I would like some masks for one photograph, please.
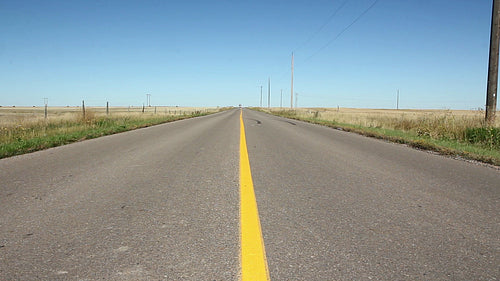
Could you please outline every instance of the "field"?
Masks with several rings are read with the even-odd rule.
[[[224,108],[206,107],[202,108],[182,107],[110,107],[108,112],[106,107],[86,107],[85,114],[81,107],[47,107],[47,117],[45,117],[45,107],[0,107],[0,158],[21,154],[78,141],[97,137],[176,120],[209,114],[226,109]]]
[[[345,124],[359,125],[365,127],[392,129],[407,131],[413,131],[418,134],[430,136],[434,138],[439,138],[443,137],[459,139],[462,138],[466,128],[479,127],[484,127],[484,111],[456,110],[398,110],[376,109],[363,109],[341,108],[337,109],[317,108],[303,108],[294,111],[295,115],[300,118],[313,118]],[[496,127],[500,127],[500,116],[496,122]],[[280,110],[272,109],[275,112]]]
[[[484,123],[484,112],[463,110],[401,110],[334,108],[302,108],[291,110],[257,108],[273,114],[320,124],[379,138],[401,143],[420,148],[437,151],[444,154],[455,155],[500,166],[500,115],[493,127],[486,127]],[[44,107],[0,107],[0,158],[43,149],[82,140],[186,118],[208,114],[226,109],[225,108],[163,107],[110,107],[108,113],[106,107],[87,107],[84,115],[81,107],[49,107],[46,119]]]
[[[328,108],[302,108],[291,110],[285,110],[277,108],[266,109],[262,108],[260,110],[269,112],[276,115],[312,122],[387,140],[398,142],[425,149],[434,150],[445,154],[456,155],[493,164],[500,165],[500,115],[496,120],[495,126],[487,127],[484,122],[484,111],[460,110],[400,110],[378,109]]]
[[[36,124],[42,121],[55,122],[73,120],[81,118],[83,115],[82,106],[68,107],[48,107],[47,116],[45,120],[45,109],[42,105],[41,107],[0,107],[0,125],[3,129],[14,126],[25,126],[31,124]],[[196,112],[215,112],[219,108],[211,107],[169,107],[165,106],[153,107],[144,107],[144,113],[142,107],[109,107],[109,116],[106,112],[106,107],[86,107],[85,112],[95,117],[103,117],[118,118],[125,117],[148,118],[152,115],[163,116],[167,115],[171,116],[190,115]]]

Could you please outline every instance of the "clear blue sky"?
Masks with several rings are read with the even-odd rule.
[[[396,89],[400,90],[400,108],[444,108],[461,109],[484,108],[486,87],[492,0],[380,0],[364,14],[376,0],[331,0],[201,1],[32,1],[2,0],[0,6],[0,105],[42,105],[44,96],[49,98],[49,105],[79,105],[83,99],[89,105],[138,105],[146,102],[146,94],[150,92],[152,105],[221,106],[232,105],[259,106],[261,84],[264,90],[264,103],[267,107],[267,81],[271,78],[271,106],[280,106],[280,89],[283,89],[283,106],[290,106],[290,68],[291,52],[295,53],[294,92],[299,93],[298,106],[381,108],[396,108]]]

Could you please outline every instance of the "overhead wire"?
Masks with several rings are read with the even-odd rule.
[[[322,51],[329,46],[339,38],[351,27],[358,21],[374,7],[379,1],[380,0],[376,0],[366,9],[348,25],[333,38],[320,48],[314,53],[305,59],[302,63],[309,61],[311,59]]]
[[[315,32],[311,34],[311,36],[294,50],[295,51],[305,46],[306,45],[318,34],[329,24],[338,13],[349,1],[350,0],[345,0],[328,18]]]
[[[301,64],[308,61],[317,55],[329,46],[338,39],[350,28],[357,22],[373,8],[380,0],[376,0],[360,14],[348,25],[343,29],[334,37],[324,45],[311,55],[301,62]],[[297,48],[295,50],[299,49],[303,47],[307,44],[318,34],[323,30],[346,4],[350,0],[345,0],[329,17],[321,27],[315,32],[302,44]],[[281,81],[286,74],[287,73],[283,73],[277,81]]]
[[[295,52],[305,46],[319,34],[334,18],[339,12],[350,0],[344,0],[340,5],[340,6],[335,9],[321,26],[306,39],[305,41],[291,52]],[[282,73],[276,81],[280,81],[287,75],[288,71]]]

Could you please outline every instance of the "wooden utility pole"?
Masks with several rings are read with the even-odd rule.
[[[263,91],[263,87],[261,84],[260,89],[261,87],[260,98],[260,107],[262,107],[263,97],[263,93],[262,89]]]
[[[270,93],[271,89],[270,76],[268,79],[268,108],[270,108],[270,104],[271,92]]]
[[[497,100],[498,71],[499,50],[500,16],[499,17],[500,9],[500,0],[493,0],[491,29],[490,42],[489,60],[488,77],[485,120],[488,125],[493,125],[495,121],[496,106]]]
[[[82,113],[84,121],[86,117],[85,110],[85,103],[83,99],[82,101]]]
[[[44,118],[47,119],[48,115],[48,98],[44,98],[44,108],[45,106],[44,113]]]
[[[399,89],[397,89],[397,110],[399,110]]]
[[[282,108],[282,104],[283,94],[283,89],[281,89],[280,96],[280,108]]]
[[[294,78],[293,80],[294,68],[294,55],[292,51],[291,68],[291,99],[290,108],[293,109],[293,82]]]

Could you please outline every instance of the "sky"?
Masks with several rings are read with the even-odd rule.
[[[88,106],[103,106],[108,102],[113,106],[140,106],[147,101],[147,94],[151,95],[151,105],[208,106],[259,106],[262,86],[263,106],[268,106],[268,83],[270,79],[272,107],[290,107],[291,83],[291,58],[294,53],[294,94],[300,107],[396,108],[399,91],[399,108],[422,109],[476,109],[485,107],[492,0],[278,0],[170,1],[104,1],[0,0],[0,106],[41,106],[47,97],[49,106],[77,106],[84,100]]]

